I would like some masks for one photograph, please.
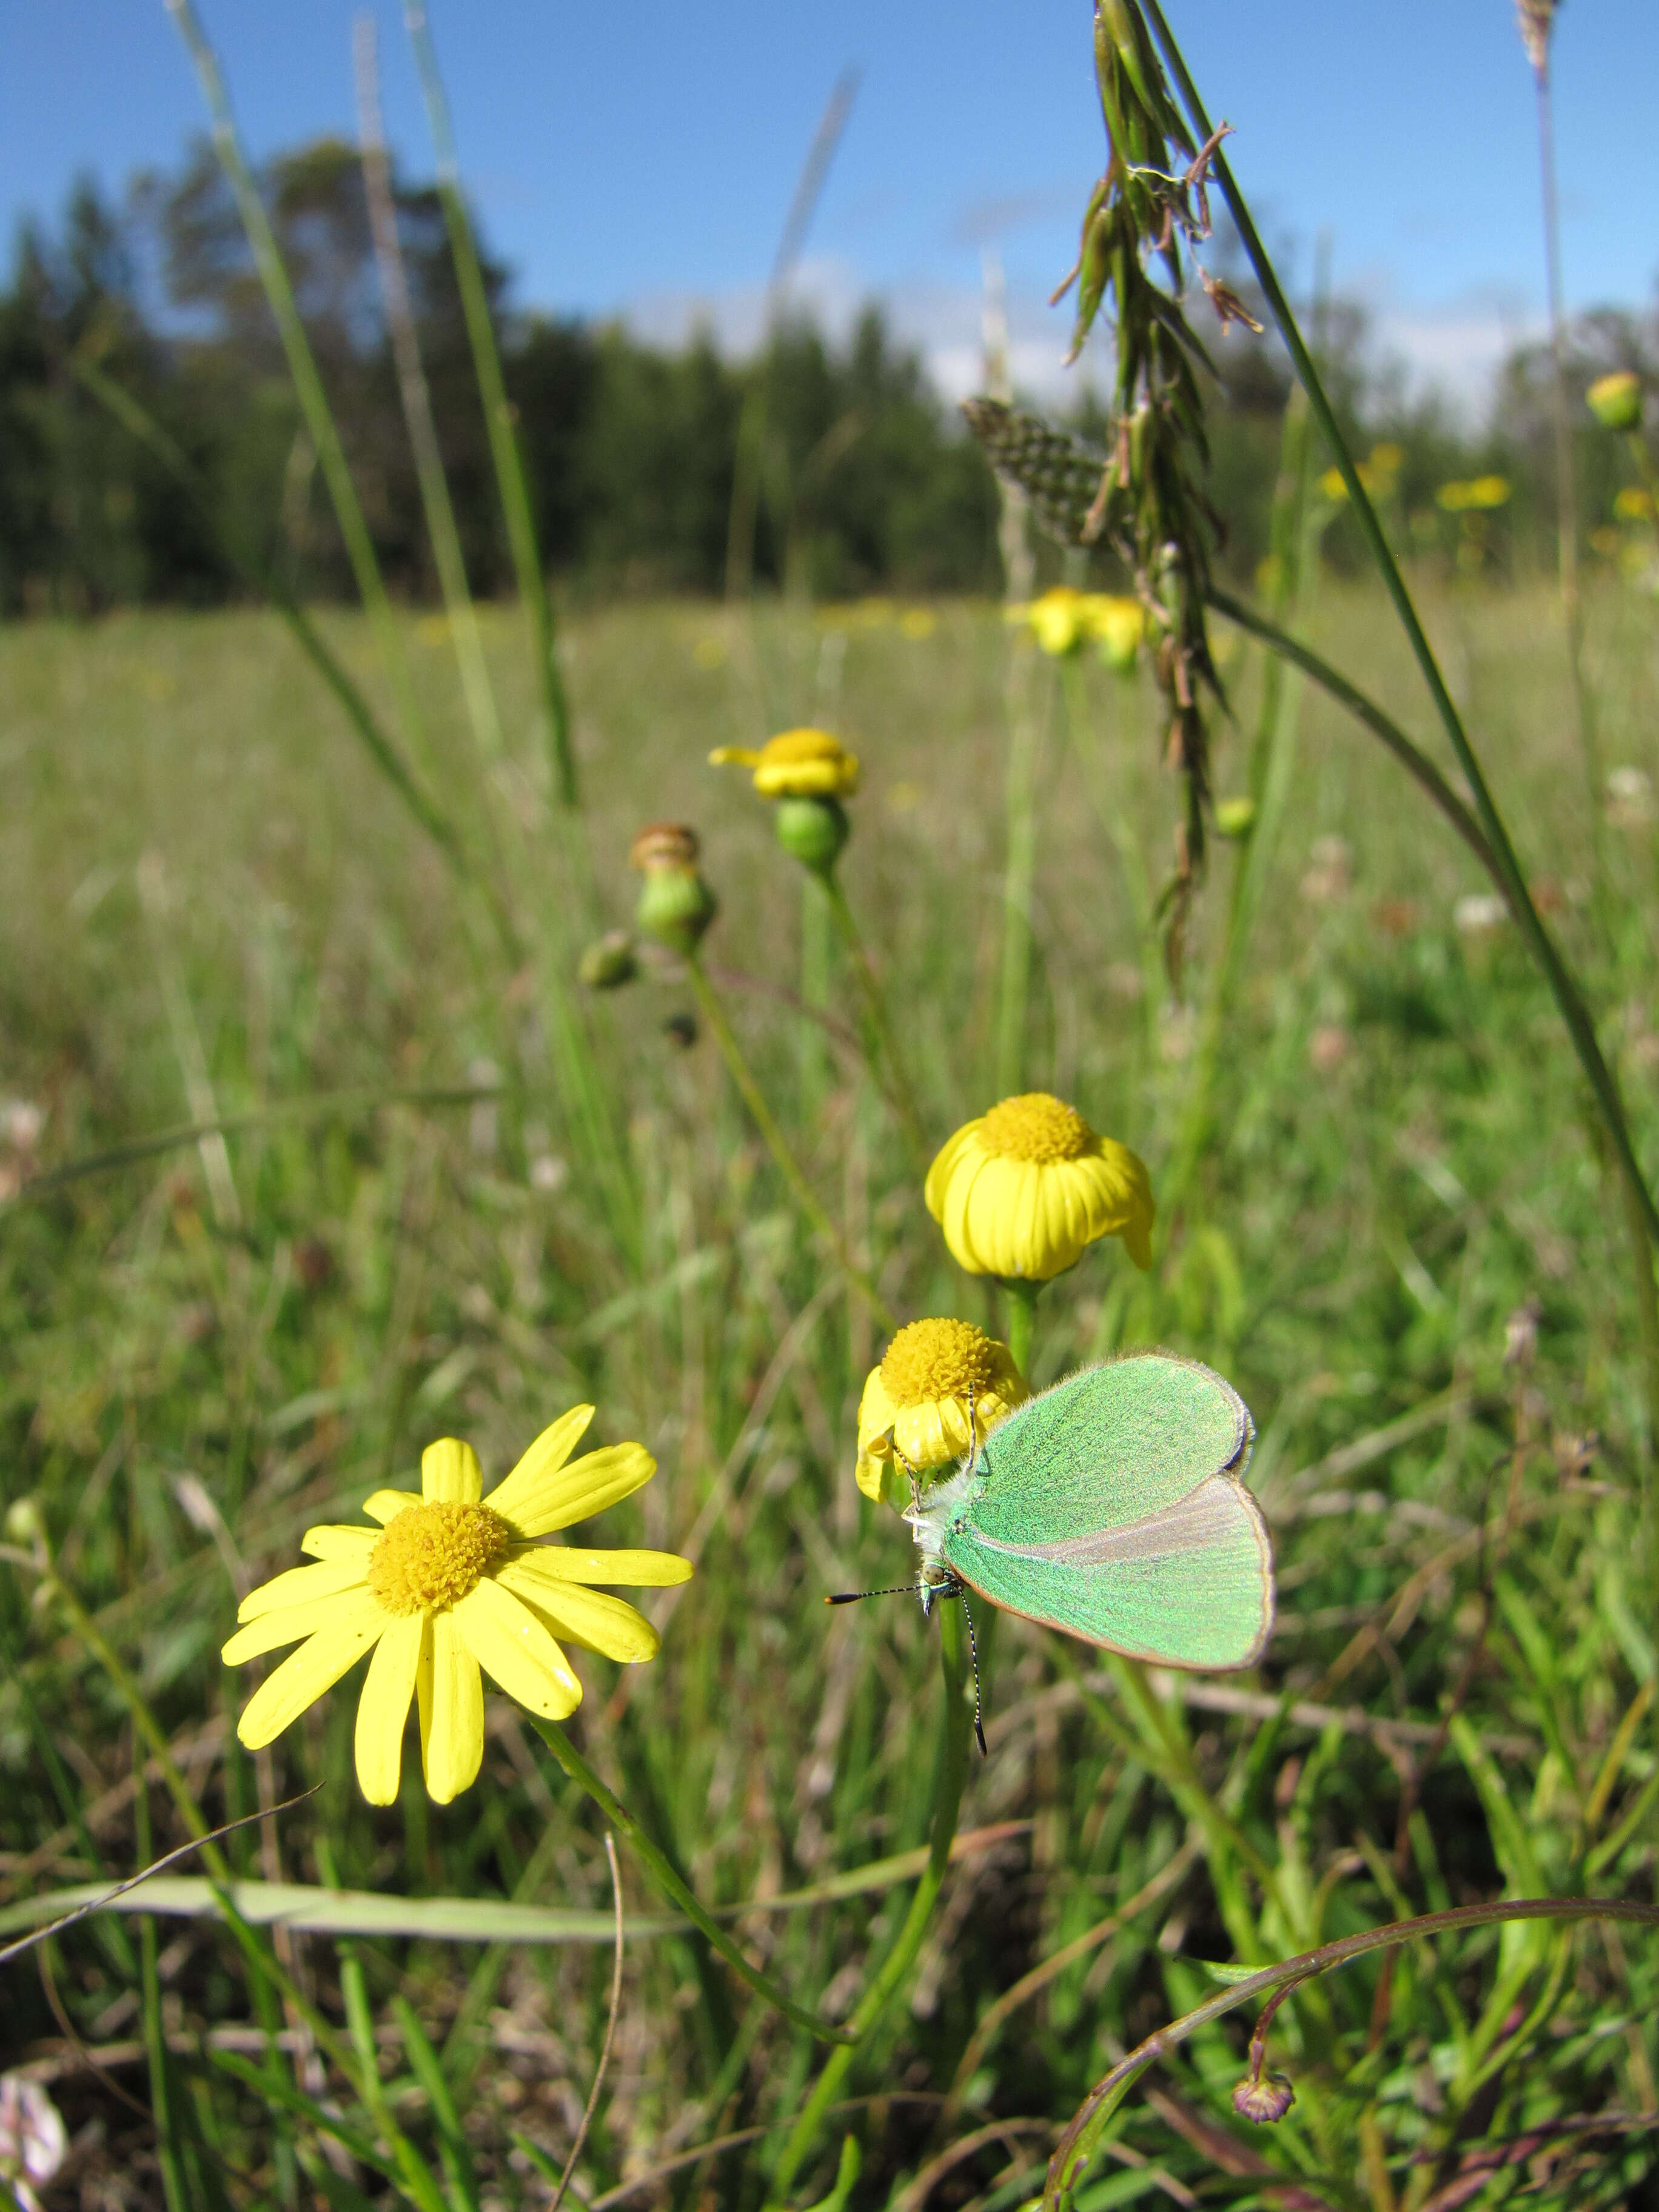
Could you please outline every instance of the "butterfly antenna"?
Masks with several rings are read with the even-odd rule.
[[[988,1755],[982,1723],[982,1701],[975,1633],[971,1613],[964,1589],[957,1592],[962,1603],[968,1629],[975,1699],[974,1719],[975,1733],[982,1758]]]
[[[884,1588],[826,1595],[823,1601],[828,1605],[839,1605],[885,1595],[903,1594],[915,1595],[917,1592],[919,1585],[914,1581],[902,1585],[887,1586]]]

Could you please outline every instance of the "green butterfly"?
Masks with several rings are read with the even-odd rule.
[[[1272,1546],[1260,1507],[1243,1480],[1256,1432],[1248,1409],[1227,1381],[1199,1363],[1158,1351],[1130,1355],[1081,1370],[1018,1407],[956,1474],[920,1495],[906,1512],[922,1555],[919,1585],[923,1604],[970,1589],[1003,1608],[1117,1652],[1158,1665],[1199,1669],[1243,1668],[1261,1656],[1274,1620]]]

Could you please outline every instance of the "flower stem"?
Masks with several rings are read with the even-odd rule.
[[[1473,796],[1476,815],[1490,845],[1511,908],[1552,992],[1616,1152],[1639,1203],[1647,1235],[1659,1245],[1659,1215],[1637,1157],[1619,1091],[1601,1053],[1589,1009],[1534,907],[1516,854],[1376,514],[1344,441],[1321,379],[1249,210],[1221,151],[1212,154],[1212,169],[1322,431],[1336,459],[1352,508]],[[1200,143],[1212,137],[1212,125],[1158,0],[1141,0]]]
[[[1606,891],[1603,785],[1594,702],[1583,666],[1583,617],[1578,582],[1577,507],[1565,368],[1566,331],[1563,301],[1559,216],[1548,45],[1535,71],[1546,272],[1551,326],[1553,405],[1558,501],[1558,573],[1577,714],[1581,757],[1587,787],[1596,906],[1603,907]]]
[[[755,1992],[816,2039],[841,2045],[850,2041],[849,2034],[793,2002],[773,1980],[750,1963],[730,1934],[718,1924],[638,1822],[577,1751],[564,1731],[555,1723],[532,1714],[529,1720],[568,1776],[591,1798],[611,1826],[625,1836],[659,1888],[685,1913],[708,1942]]]
[[[811,2094],[787,2140],[769,2181],[767,2201],[772,2208],[781,2205],[856,2056],[904,1984],[918,1954],[948,1866],[968,1765],[969,1717],[965,1698],[969,1668],[966,1626],[960,1607],[948,1601],[941,1606],[942,1701],[933,1777],[933,1812],[927,1863],[896,1938],[848,2021],[848,2039],[829,2055]]]
[[[1042,1285],[1034,1282],[1005,1279],[1002,1285],[1007,1305],[1007,1344],[1014,1365],[1028,1383],[1030,1380],[1030,1364],[1034,1337],[1036,1305]]]
[[[771,1112],[738,1042],[720,1001],[695,953],[687,957],[686,966],[701,1011],[716,1042],[732,1080],[802,1213],[817,1233],[824,1240],[849,1282],[857,1289],[884,1328],[894,1331],[897,1322],[875,1285],[853,1261],[824,1208],[816,1196]]]
[[[1004,931],[999,991],[995,1075],[998,1095],[1006,1097],[1020,1090],[1023,1074],[1031,947],[1030,909],[1035,866],[1037,727],[1027,684],[1012,693],[1006,766],[1005,807],[1007,823],[1007,848],[1004,888]]]
[[[881,1058],[884,1060],[892,1086],[891,1097],[903,1126],[906,1137],[919,1166],[926,1155],[926,1141],[909,1079],[886,1009],[884,999],[845,893],[833,869],[825,869],[820,876],[830,914],[853,965],[865,1002],[869,1026]]]

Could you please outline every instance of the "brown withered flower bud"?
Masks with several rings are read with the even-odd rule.
[[[659,823],[647,825],[635,834],[629,848],[629,865],[647,874],[662,869],[684,870],[695,867],[700,854],[700,842],[695,830],[686,824]]]
[[[1284,2118],[1295,2100],[1295,2090],[1287,2075],[1275,2071],[1261,2075],[1248,2075],[1232,2090],[1232,2106],[1243,2117],[1256,2124],[1276,2124]]]

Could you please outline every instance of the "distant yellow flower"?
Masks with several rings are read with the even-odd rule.
[[[1643,408],[1642,380],[1634,372],[1620,370],[1594,380],[1585,394],[1588,404],[1604,427],[1618,431],[1629,431],[1639,426]]]
[[[1437,503],[1447,513],[1494,509],[1507,503],[1511,491],[1508,480],[1498,474],[1489,474],[1473,480],[1449,482],[1440,486],[1436,494]]]
[[[922,641],[932,636],[937,626],[937,618],[931,608],[914,607],[906,610],[900,615],[898,626],[902,635],[911,641]]]
[[[1404,449],[1396,443],[1384,441],[1374,445],[1369,457],[1369,466],[1379,476],[1390,476],[1397,472],[1404,460]]]
[[[417,1700],[422,1768],[429,1796],[447,1803],[477,1778],[484,1743],[481,1668],[530,1711],[556,1721],[574,1711],[583,1691],[555,1635],[625,1662],[649,1661],[659,1647],[658,1633],[630,1605],[588,1585],[661,1586],[685,1582],[693,1571],[688,1559],[656,1551],[589,1551],[533,1540],[593,1515],[638,1490],[655,1473],[654,1459],[635,1442],[593,1451],[566,1466],[595,1410],[581,1405],[546,1429],[484,1503],[479,1461],[469,1444],[447,1437],[422,1453],[421,1495],[387,1488],[369,1497],[363,1510],[381,1528],[323,1525],[307,1530],[300,1547],[321,1564],[289,1570],[249,1594],[238,1610],[239,1628],[222,1652],[231,1665],[305,1639],[261,1684],[241,1714],[237,1734],[251,1750],[269,1744],[370,1650],[373,1655],[358,1705],[355,1755],[361,1788],[370,1803],[391,1804],[398,1795],[404,1731],[411,1701]]]
[[[921,1475],[965,1455],[970,1449],[969,1401],[973,1410],[973,1433],[981,1442],[1030,1392],[1007,1348],[970,1323],[951,1319],[928,1319],[912,1323],[896,1332],[879,1364],[866,1377],[860,1405],[856,1481],[864,1494],[902,1507],[910,1501],[906,1463]]]
[[[1088,634],[1087,595],[1072,586],[1060,586],[1045,592],[1034,601],[1012,604],[1005,609],[1005,620],[1028,626],[1042,652],[1054,657],[1062,657],[1079,648]]]
[[[1010,1097],[955,1133],[934,1159],[925,1184],[925,1200],[957,1261],[969,1272],[1034,1281],[1048,1280],[1074,1264],[1085,1245],[1109,1233],[1121,1235],[1134,1263],[1144,1270],[1151,1265],[1150,1234],[1155,1211],[1146,1166],[1127,1146],[1096,1133],[1075,1109],[1044,1092]]]
[[[1090,594],[1087,620],[1090,632],[1098,643],[1101,659],[1109,665],[1123,672],[1133,665],[1146,635],[1146,611],[1139,600],[1132,597],[1103,594]]]
[[[1117,595],[1085,592],[1069,586],[1058,586],[1030,602],[1010,604],[1004,611],[1006,621],[1028,626],[1042,652],[1060,659],[1078,651],[1085,641],[1097,640],[1109,665],[1121,668],[1132,663],[1145,632],[1146,613],[1138,599]]]
[[[1340,504],[1346,501],[1348,495],[1347,481],[1340,469],[1333,466],[1327,469],[1318,479],[1318,487],[1322,494],[1330,501]]]
[[[796,797],[838,798],[850,795],[859,785],[860,763],[831,733],[813,728],[795,728],[772,738],[759,750],[734,747],[718,747],[708,756],[711,765],[738,765],[752,769],[754,787],[761,796],[769,799]]]
[[[1626,486],[1619,492],[1614,500],[1614,514],[1620,520],[1643,521],[1650,519],[1655,512],[1653,496],[1644,487]]]

